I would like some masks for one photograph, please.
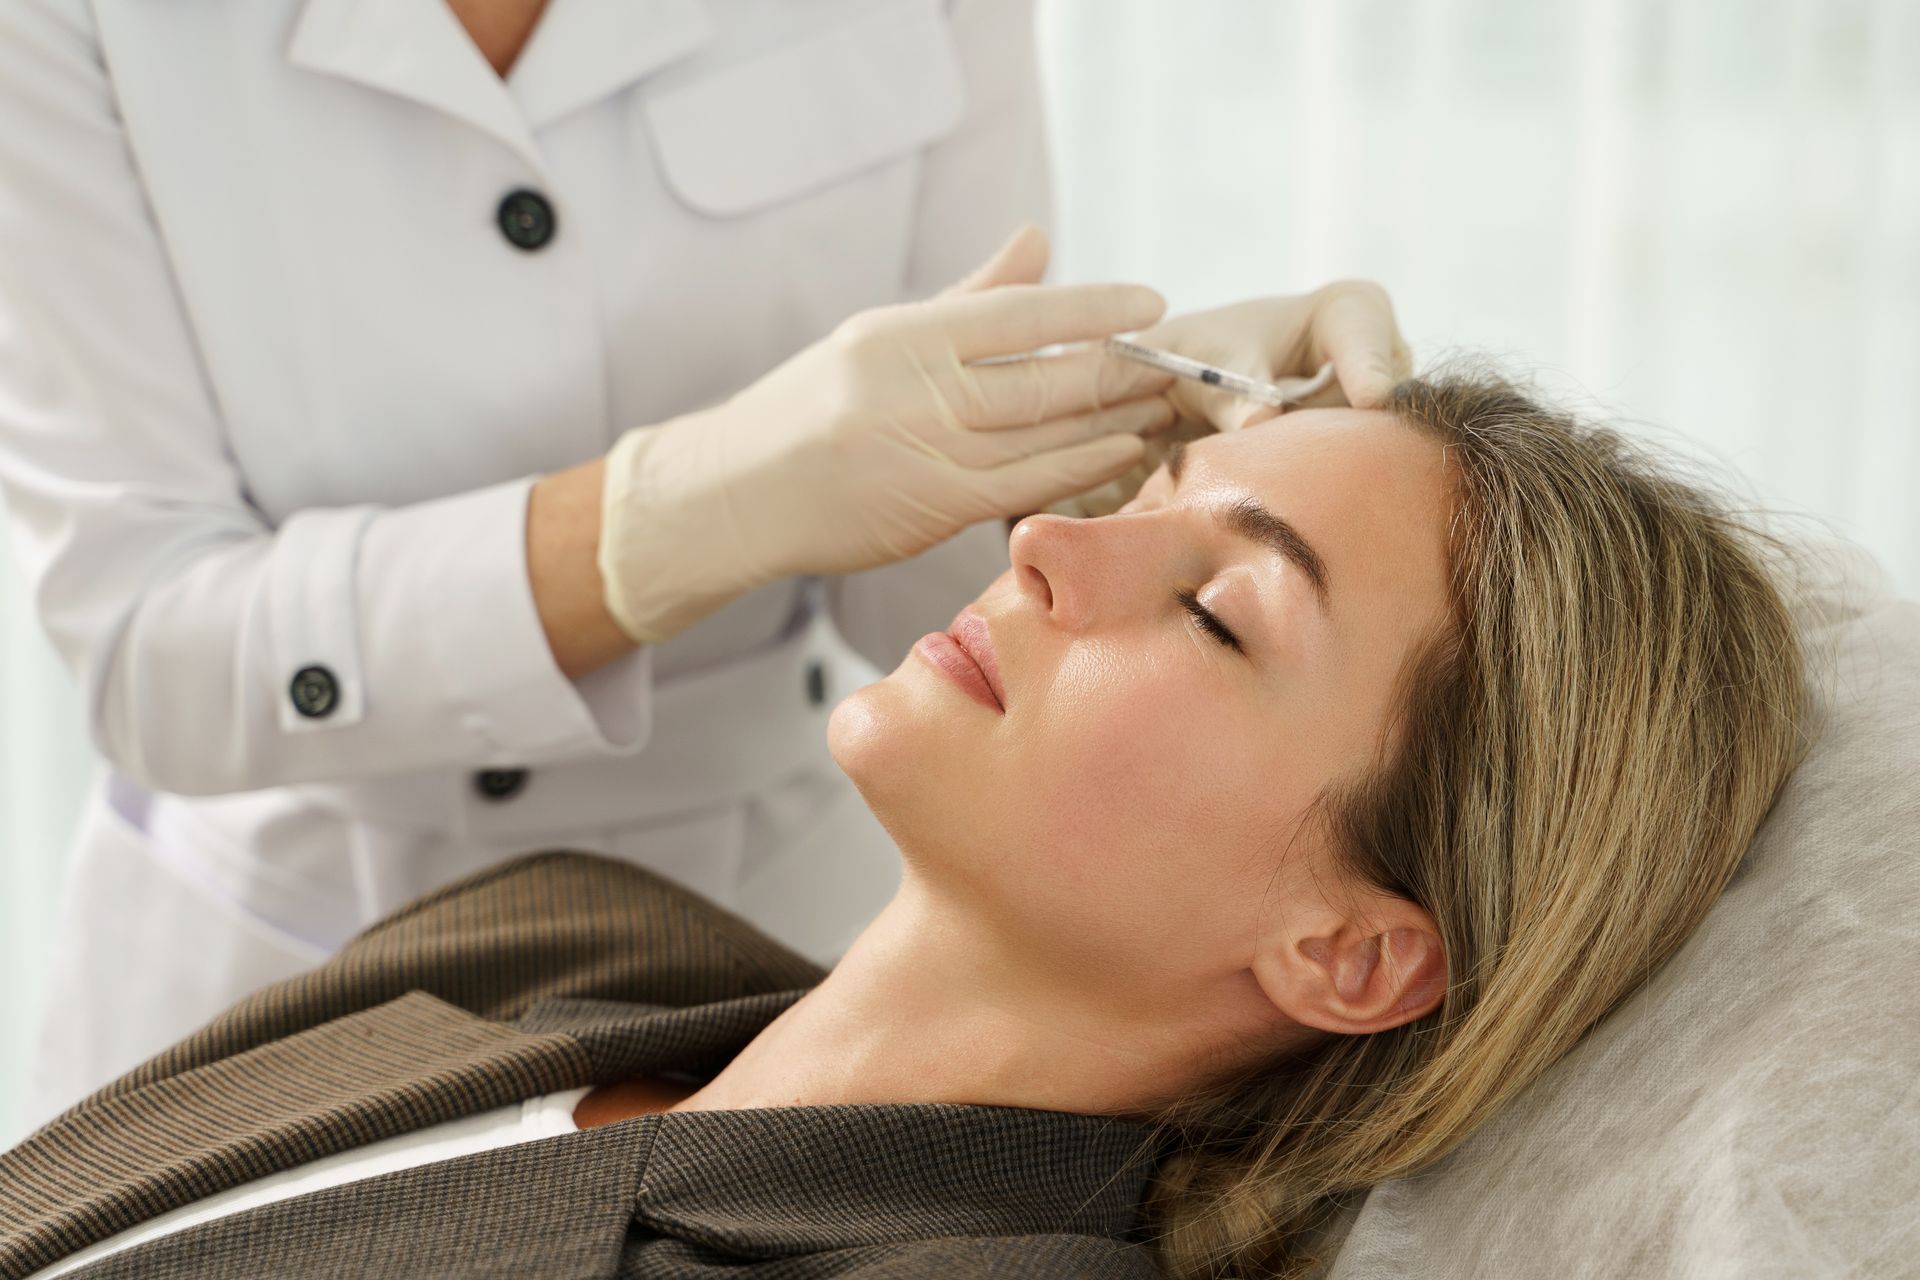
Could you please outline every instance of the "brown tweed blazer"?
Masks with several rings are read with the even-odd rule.
[[[562,852],[520,858],[419,900],[371,927],[316,970],[258,992],[176,1046],[86,1099],[0,1158],[0,1280],[14,1280],[134,1224],[241,1183],[346,1149],[553,1091],[668,1071],[708,1078],[824,973],[736,916],[652,873],[599,856]],[[1134,1219],[1154,1157],[1145,1127],[1116,1119],[1008,1107],[902,1104],[657,1114],[368,1179],[215,1220],[109,1256],[75,1273],[78,1277],[739,1277],[1157,1276]]]

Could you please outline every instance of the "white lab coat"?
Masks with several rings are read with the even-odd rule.
[[[753,593],[668,643],[569,682],[546,647],[526,580],[523,509],[534,477],[601,454],[621,431],[718,401],[860,309],[932,293],[981,260],[1021,220],[1047,221],[1049,205],[1028,0],[554,0],[503,84],[441,0],[0,0],[0,477],[13,540],[46,632],[83,687],[102,770],[74,849],[29,1120],[38,1120],[189,1031],[245,992],[313,964],[395,905],[521,851],[562,846],[606,851],[677,876],[821,960],[831,960],[897,884],[896,852],[825,753],[825,718],[840,694],[890,668],[1006,565],[1004,530],[983,524],[910,563],[822,585],[783,583]],[[549,200],[558,230],[539,250],[515,248],[495,219],[502,197],[524,187]],[[316,667],[329,679],[326,714],[302,714],[291,684]]]

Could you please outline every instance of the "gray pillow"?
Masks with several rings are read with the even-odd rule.
[[[1558,1064],[1445,1160],[1420,1175],[1375,1187],[1328,1237],[1340,1240],[1328,1280],[1386,1277],[1792,1277],[1920,1273],[1920,605],[1897,598],[1864,552],[1827,548],[1804,614],[1826,715],[1817,741],[1765,823],[1727,893],[1671,962]]]

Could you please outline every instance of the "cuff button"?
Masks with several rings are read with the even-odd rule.
[[[481,796],[492,801],[503,801],[511,798],[524,788],[530,776],[527,769],[500,769],[480,771],[474,775],[474,786]]]
[[[331,714],[338,704],[339,696],[337,680],[326,666],[312,665],[300,669],[293,677],[289,687],[289,695],[293,706],[300,715],[310,718],[323,718]]]

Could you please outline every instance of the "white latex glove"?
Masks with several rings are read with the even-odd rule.
[[[846,574],[915,555],[978,521],[1037,509],[1123,472],[1142,456],[1138,432],[1162,429],[1171,423],[1167,374],[1104,353],[1097,345],[1062,356],[974,367],[965,362],[1109,336],[1153,323],[1165,312],[1161,295],[1139,284],[1038,285],[1049,255],[1044,232],[1027,225],[975,272],[931,300],[865,310],[720,405],[625,433],[606,456],[599,562],[609,611],[629,637],[656,644],[753,587],[795,574]]]
[[[1366,281],[1340,281],[1305,295],[1266,297],[1174,317],[1131,337],[1134,341],[1281,385],[1313,374],[1330,359],[1337,375],[1332,386],[1302,403],[1303,407],[1346,404],[1367,408],[1385,404],[1395,384],[1411,375],[1411,354],[1396,325],[1391,303],[1383,288]],[[1255,425],[1277,416],[1283,410],[1184,377],[1175,381],[1165,394],[1178,416],[1173,428],[1149,439],[1141,459],[1119,477],[1048,507],[1055,514],[1082,517],[1109,514],[1127,503],[1158,468],[1172,442]]]

